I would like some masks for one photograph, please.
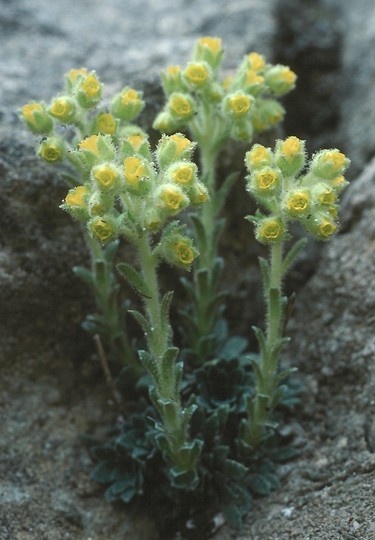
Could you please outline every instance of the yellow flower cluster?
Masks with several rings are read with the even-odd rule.
[[[200,39],[195,44],[191,59],[185,68],[174,65],[167,68],[162,74],[162,81],[167,100],[164,110],[160,112],[154,123],[154,128],[170,134],[187,126],[194,132],[195,124],[203,125],[208,109],[217,124],[220,120],[221,134],[219,129],[218,138],[232,138],[249,141],[252,139],[254,132],[267,130],[281,121],[284,115],[284,109],[275,98],[285,94],[295,87],[296,75],[286,66],[268,64],[263,56],[255,52],[246,54],[233,76],[221,78],[219,69],[223,59],[224,51],[220,38],[207,36]]]
[[[247,178],[247,189],[264,208],[270,212],[268,216],[260,214],[248,218],[256,223],[256,238],[263,243],[274,243],[286,238],[289,222],[298,220],[306,230],[318,239],[326,240],[337,231],[338,196],[347,183],[343,175],[349,165],[349,161],[344,154],[335,149],[320,151],[314,156],[306,171],[305,166],[305,143],[294,135],[284,140],[277,141],[274,151],[256,143],[246,154],[245,162],[249,174]]]
[[[146,136],[132,128],[127,136],[118,143],[109,135],[92,135],[80,141],[71,156],[86,170],[87,183],[69,191],[62,205],[73,217],[87,223],[88,231],[101,242],[105,242],[119,235],[124,230],[136,235],[138,229],[159,232],[169,217],[176,215],[190,204],[203,204],[208,198],[207,188],[197,179],[197,166],[191,160],[194,144],[182,134],[163,135],[153,155]],[[178,243],[170,244],[169,255],[164,255],[176,264],[190,265],[193,257],[193,247],[186,245],[180,238]]]

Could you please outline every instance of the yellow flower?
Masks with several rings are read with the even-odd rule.
[[[209,200],[209,194],[207,189],[203,184],[199,182],[195,182],[195,183],[192,187],[191,192],[190,190],[189,195],[193,204],[202,204],[207,201]]]
[[[264,81],[264,77],[259,75],[257,75],[256,71],[252,69],[251,69],[247,71],[247,73],[245,83],[246,86],[259,85],[263,83]]]
[[[311,172],[315,175],[323,179],[332,181],[341,176],[349,165],[351,161],[342,153],[336,149],[330,150],[322,150],[315,155],[311,165]],[[338,186],[339,190],[346,186]]]
[[[82,81],[81,85],[81,89],[89,99],[95,99],[101,96],[101,86],[97,78],[94,74],[90,74]]]
[[[337,225],[333,222],[325,218],[323,218],[319,224],[318,229],[320,235],[323,239],[327,239],[335,233],[337,229]]]
[[[106,220],[101,218],[94,218],[89,224],[92,234],[102,242],[106,242],[108,240],[113,236],[114,232],[112,225]]]
[[[41,143],[38,153],[39,156],[49,163],[55,163],[63,159],[63,148],[61,144],[55,139],[47,139]]]
[[[204,48],[207,48],[213,55],[217,55],[221,52],[222,48],[222,41],[220,38],[208,37],[203,37],[198,40],[198,45],[199,45]]]
[[[98,117],[97,119],[96,126],[97,131],[101,133],[113,135],[116,132],[117,126],[116,122],[113,116],[109,113],[101,113]]]
[[[121,99],[121,104],[124,108],[125,107],[129,105],[138,105],[140,102],[139,95],[137,91],[131,88],[130,88],[123,93]]]
[[[193,145],[192,146],[192,142],[189,139],[184,136],[180,134],[175,134],[170,136],[170,140],[171,140],[176,144],[175,155],[177,157],[181,156],[184,152],[191,149]]]
[[[205,85],[208,82],[210,74],[204,64],[198,63],[190,63],[187,67],[184,72],[185,79],[192,85],[196,87],[200,87]]]
[[[88,72],[89,71],[85,68],[81,68],[79,69],[72,69],[67,73],[67,77],[69,78],[71,82],[75,82],[78,76],[81,75],[86,76]]]
[[[290,91],[294,87],[297,77],[296,75],[289,67],[281,65],[275,65],[270,68],[266,73],[266,81],[272,91],[277,95],[282,95]]]
[[[31,122],[34,120],[34,113],[37,112],[43,113],[44,109],[42,105],[38,103],[34,102],[33,102],[23,106],[21,110],[23,115],[25,119]]]
[[[71,189],[68,193],[65,199],[65,203],[69,206],[72,207],[70,206],[86,207],[86,205],[85,198],[88,192],[86,186],[78,186],[78,187]]]
[[[97,155],[99,155],[98,142],[99,138],[98,135],[93,135],[89,137],[86,137],[88,138],[82,140],[78,145],[81,150],[86,150],[93,153]]]
[[[257,72],[264,68],[265,66],[265,60],[263,56],[256,52],[252,52],[247,55],[248,60],[250,61],[251,69]]]
[[[119,175],[117,171],[113,166],[104,164],[93,168],[92,173],[94,179],[98,186],[104,190],[109,190],[118,183]]]
[[[259,144],[255,144],[250,151],[246,152],[246,164],[249,169],[254,169],[258,168],[263,167],[272,163],[272,155],[271,150]]]
[[[53,122],[43,106],[40,103],[32,102],[25,105],[21,108],[21,114],[23,119],[27,125],[30,130],[34,133],[41,134],[45,134],[50,133],[53,127]]]
[[[292,215],[297,217],[305,215],[309,212],[311,205],[311,198],[309,194],[305,191],[299,191],[301,192],[296,192],[291,196],[287,199],[286,204],[288,212]]]
[[[189,265],[193,262],[195,258],[195,254],[193,250],[186,242],[182,241],[177,241],[173,247],[176,255],[177,255],[178,262],[184,265]]]
[[[173,168],[171,176],[172,180],[178,184],[185,186],[189,186],[193,181],[195,177],[195,165],[192,163],[182,164],[177,166]]]
[[[282,223],[279,219],[271,218],[267,218],[258,223],[256,231],[256,239],[262,243],[272,243],[277,242],[283,237],[284,233],[284,228]]]
[[[317,197],[320,203],[324,205],[331,205],[336,202],[337,198],[337,196],[334,190],[328,187],[325,190],[320,192]]]
[[[294,157],[301,152],[302,148],[302,143],[300,139],[294,136],[289,136],[286,140],[282,142],[281,147],[281,151],[285,158],[292,158]]]
[[[140,158],[131,156],[133,157],[127,157],[124,161],[124,172],[126,181],[133,187],[137,187],[140,181],[143,177],[147,175],[147,172],[146,168],[140,159]]]
[[[71,122],[75,118],[76,107],[74,101],[69,98],[61,97],[55,99],[52,103],[49,109],[50,114],[58,120],[63,123]]]
[[[146,138],[143,136],[139,134],[134,134],[136,135],[129,135],[131,136],[127,137],[127,140],[135,151],[139,150],[139,149],[143,142],[145,142]]]
[[[236,118],[240,118],[246,115],[249,111],[251,107],[252,103],[251,97],[245,94],[238,93],[227,96],[226,107],[230,113],[232,115]]]
[[[172,211],[177,211],[183,208],[188,202],[187,198],[181,190],[176,186],[170,185],[166,185],[162,187],[159,197],[164,207]]]
[[[167,74],[172,78],[178,78],[181,73],[181,67],[178,65],[172,65],[167,67]]]
[[[180,119],[187,120],[193,116],[194,112],[193,108],[193,104],[190,98],[186,95],[181,94],[177,93],[173,93],[170,97],[168,104],[170,110],[172,114]]]
[[[328,151],[323,154],[321,158],[322,162],[324,163],[328,163],[330,164],[332,169],[338,172],[339,171],[343,168],[345,167],[346,162],[346,158],[345,154],[342,153],[337,150],[331,150],[333,151]]]
[[[264,192],[269,191],[276,187],[278,183],[279,177],[276,171],[271,169],[267,169],[263,171],[258,171],[255,175],[256,185],[259,190]]]

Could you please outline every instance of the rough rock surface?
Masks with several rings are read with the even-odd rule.
[[[97,485],[90,480],[91,464],[78,435],[97,429],[115,415],[98,365],[90,359],[90,343],[78,324],[92,304],[85,288],[71,275],[71,266],[85,261],[85,247],[76,226],[57,207],[65,191],[64,184],[34,157],[34,139],[17,119],[17,109],[30,99],[48,99],[61,88],[62,74],[72,67],[84,65],[98,71],[109,95],[128,82],[143,89],[150,104],[143,120],[146,127],[163,98],[157,80],[159,70],[167,64],[185,61],[194,40],[201,35],[221,35],[227,48],[227,68],[232,67],[243,53],[255,48],[273,60],[290,64],[299,74],[299,87],[287,103],[286,131],[309,138],[311,150],[323,145],[340,147],[353,159],[353,180],[375,153],[375,101],[373,75],[374,11],[372,0],[357,2],[330,0],[271,0],[199,1],[135,0],[83,1],[0,0],[0,247],[0,363],[0,405],[2,424],[0,435],[0,540],[123,540],[153,540],[157,533],[145,516],[131,515],[125,508],[106,504]],[[281,468],[282,488],[267,499],[258,499],[242,533],[233,533],[225,528],[217,533],[216,540],[309,540],[375,540],[375,531],[374,314],[375,166],[373,162],[346,192],[341,233],[328,246],[312,246],[293,272],[293,282],[299,290],[295,315],[289,326],[293,344],[284,356],[298,366],[307,391],[295,421],[288,428],[304,452],[299,459]],[[246,211],[241,205],[242,195],[233,194],[239,217],[228,215],[231,230],[236,233],[229,255],[230,264],[245,267],[253,251],[243,248],[247,233],[236,225]],[[229,315],[236,317],[248,302],[242,291],[257,291],[251,272],[244,272],[235,294],[239,308],[232,304]]]

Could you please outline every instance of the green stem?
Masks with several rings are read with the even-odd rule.
[[[152,252],[148,233],[142,233],[136,242],[143,276],[151,292],[151,297],[144,299],[147,313],[151,328],[151,335],[147,337],[148,345],[151,353],[159,362],[163,355],[170,345],[170,340],[172,333],[170,325],[166,325],[162,324],[161,304],[161,299],[158,282],[157,271],[158,259]]]
[[[96,301],[103,318],[105,326],[105,331],[102,337],[107,346],[114,357],[118,357],[133,369],[136,375],[140,373],[141,366],[134,353],[134,350],[129,341],[126,326],[125,315],[123,311],[122,301],[117,290],[118,286],[114,272],[112,263],[106,260],[104,250],[99,242],[87,234],[84,235],[89,248]],[[98,265],[102,265],[102,271],[100,277],[97,275]]]
[[[144,302],[150,328],[150,335],[146,336],[151,358],[152,367],[150,371],[156,389],[151,394],[155,405],[160,414],[169,449],[169,458],[175,466],[181,469],[187,468],[181,449],[188,444],[188,440],[184,418],[186,410],[182,409],[179,387],[179,371],[182,366],[174,362],[179,350],[172,347],[171,341],[172,335],[172,329],[169,321],[162,312],[162,305],[157,273],[158,258],[152,249],[148,232],[141,232],[136,242],[143,277],[151,293],[150,297],[145,297]],[[195,465],[194,460],[191,460],[188,469]],[[168,356],[173,360],[167,361]]]
[[[283,242],[271,245],[269,268],[270,272],[269,286],[265,287],[266,315],[267,320],[265,338],[261,350],[260,359],[255,370],[255,396],[248,402],[248,416],[243,436],[246,446],[252,450],[258,447],[266,435],[271,414],[274,407],[275,396],[277,389],[275,379],[278,372],[278,353],[282,334],[283,320],[282,297],[283,259]]]

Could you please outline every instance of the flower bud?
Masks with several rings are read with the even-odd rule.
[[[329,239],[337,230],[337,224],[333,220],[329,212],[325,213],[321,212],[315,212],[312,217],[304,222],[304,226],[316,239],[325,241]]]
[[[98,239],[101,243],[105,243],[109,241],[117,236],[118,229],[117,224],[114,218],[108,214],[104,216],[100,217],[99,216],[95,217],[88,222],[88,229],[92,236]]]
[[[210,197],[209,198],[209,194],[208,190],[204,184],[198,181],[196,181],[191,187],[188,193],[190,200],[193,205],[199,205],[204,203],[208,201]]]
[[[146,210],[144,214],[144,224],[145,228],[151,232],[158,232],[163,224],[163,220],[159,210],[156,208],[151,208],[147,210]]]
[[[254,144],[252,148],[246,153],[245,162],[247,168],[249,172],[266,167],[267,166],[272,166],[273,160],[273,154],[270,148],[267,148],[259,144]]]
[[[153,129],[158,130],[165,133],[173,133],[177,129],[178,125],[178,121],[174,118],[170,112],[166,111],[161,111],[156,117],[152,125]]]
[[[283,209],[290,217],[295,218],[305,218],[310,215],[311,211],[312,203],[312,199],[310,191],[306,189],[302,189],[298,190],[295,190],[288,192],[283,202]]]
[[[342,175],[348,167],[351,161],[342,153],[336,149],[331,150],[323,150],[317,153],[314,157],[309,170],[315,175],[326,180],[332,180],[338,176]]]
[[[71,69],[67,74],[66,72],[65,77],[68,83],[68,87],[71,89],[76,82],[80,79],[79,78],[83,79],[84,78],[88,75],[88,71],[87,68],[81,68],[77,69]]]
[[[178,65],[170,65],[166,70],[162,71],[161,75],[162,83],[164,90],[167,95],[177,92],[186,92],[186,86],[183,80],[181,67]]]
[[[53,164],[62,161],[65,153],[65,149],[63,141],[55,137],[50,137],[42,141],[39,148],[38,152],[38,156],[48,163]]]
[[[260,132],[267,130],[273,127],[282,121],[285,114],[285,110],[280,103],[275,100],[269,99],[262,99],[258,98],[256,103],[256,107],[254,111],[252,116],[253,124],[255,131]]]
[[[248,186],[249,191],[253,193],[257,197],[264,197],[269,195],[273,195],[276,191],[280,189],[281,183],[281,176],[279,170],[268,166],[261,169],[256,169],[250,178]]]
[[[119,151],[119,159],[123,160],[127,157],[133,156],[136,154],[148,160],[152,159],[151,151],[149,143],[147,134],[139,128],[134,129],[125,129],[122,134],[126,138],[121,138],[121,145]]]
[[[65,199],[66,206],[71,207],[75,207],[86,208],[86,198],[88,194],[88,190],[86,186],[81,185],[74,188],[70,189]]]
[[[294,88],[297,77],[296,75],[289,67],[281,65],[276,65],[271,67],[266,71],[265,75],[265,79],[266,83],[270,89],[275,95],[279,96],[283,95],[287,93]]]
[[[118,124],[116,120],[111,113],[100,113],[95,119],[93,125],[92,132],[96,134],[100,133],[103,134],[113,135],[116,133]]]
[[[92,168],[91,173],[92,180],[95,186],[96,187],[105,192],[114,192],[119,189],[121,180],[121,176],[117,168],[111,163],[103,163]]]
[[[275,158],[275,162],[282,172],[285,177],[295,176],[305,165],[305,145],[303,141],[293,135],[282,141],[278,141],[276,145]]]
[[[249,69],[244,73],[243,78],[241,82],[241,88],[254,96],[258,96],[262,91],[264,87],[264,77],[260,75],[253,69]]]
[[[42,104],[34,102],[24,105],[21,109],[21,115],[23,120],[32,132],[38,134],[48,134],[52,131],[53,127],[53,122]]]
[[[264,68],[266,64],[265,60],[263,56],[256,52],[251,52],[246,57],[249,64],[251,70],[255,71],[256,73],[260,71]]]
[[[330,185],[334,188],[337,194],[341,193],[341,192],[349,183],[345,178],[343,175],[341,175],[334,178],[334,179],[330,181]]]
[[[224,112],[228,114],[232,118],[237,119],[245,117],[249,113],[254,101],[253,97],[246,94],[243,92],[239,91],[234,93],[227,95],[223,103]]]
[[[179,212],[189,204],[189,200],[187,196],[179,186],[175,184],[164,184],[157,189],[156,194],[156,206],[164,210],[167,215],[174,215]]]
[[[237,119],[235,119],[231,127],[230,133],[230,137],[236,140],[247,142],[249,142],[252,140],[254,133],[252,122],[250,117],[244,117]]]
[[[195,110],[195,104],[193,99],[187,94],[177,93],[173,93],[170,97],[167,104],[167,108],[173,119],[179,122],[187,122],[193,117]]]
[[[279,242],[282,240],[286,233],[284,225],[280,218],[271,216],[257,220],[255,232],[255,236],[258,241],[263,244],[270,244]]]
[[[82,108],[87,109],[95,107],[99,102],[101,98],[102,92],[102,86],[96,76],[94,71],[83,78],[80,82],[77,89],[77,99],[79,104]]]
[[[63,202],[60,207],[64,210],[68,212],[72,217],[81,221],[85,221],[88,217],[87,198],[89,193],[87,187],[81,185],[74,188],[70,189]]]
[[[109,135],[92,135],[79,142],[78,146],[80,152],[84,154],[87,160],[91,163],[93,163],[99,160],[102,161],[112,161],[115,156],[115,148]]]
[[[87,204],[89,213],[91,217],[102,216],[108,213],[111,209],[113,205],[114,200],[112,195],[101,191],[95,191],[89,196]]]
[[[193,59],[196,61],[201,61],[205,62],[210,65],[212,69],[217,69],[221,63],[224,53],[222,46],[222,41],[220,38],[210,37],[202,37],[196,42],[193,54]]]
[[[128,87],[126,87],[112,99],[110,110],[113,116],[128,122],[134,120],[140,113],[144,107],[144,103],[141,92],[140,92]]]
[[[159,142],[156,152],[158,162],[160,169],[164,169],[169,164],[177,160],[187,160],[191,159],[192,154],[195,144],[183,135],[179,133],[169,136],[163,135]]]
[[[333,187],[331,187],[327,184],[322,182],[318,182],[320,183],[314,185],[311,190],[313,195],[315,199],[320,205],[327,206],[331,206],[335,204],[337,200],[337,194]]]
[[[190,62],[187,66],[183,74],[184,79],[188,86],[194,90],[198,90],[206,87],[209,83],[211,78],[211,74],[209,68],[205,63],[199,62]]]
[[[175,183],[179,185],[183,188],[188,188],[193,184],[196,179],[197,167],[195,163],[184,161],[179,161],[171,165],[166,172],[167,181]]]
[[[170,234],[163,244],[163,255],[167,262],[180,267],[190,267],[194,260],[198,256],[198,252],[193,245],[193,241],[189,238],[178,234]]]
[[[139,157],[133,156],[128,156],[124,161],[124,165],[125,185],[128,190],[136,195],[142,196],[148,192],[151,186],[150,174],[151,172],[149,168],[147,163]]]
[[[73,123],[76,117],[76,112],[77,108],[74,100],[68,96],[61,96],[54,99],[51,104],[49,108],[49,112],[59,123],[64,124],[68,124]]]

